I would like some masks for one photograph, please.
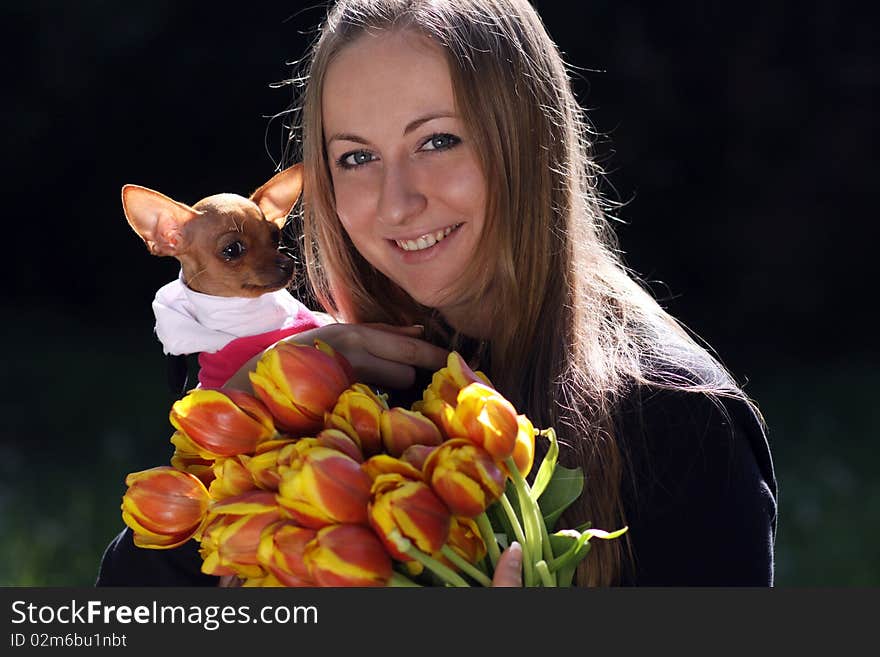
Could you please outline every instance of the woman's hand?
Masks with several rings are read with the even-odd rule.
[[[226,575],[219,578],[217,586],[224,588],[229,588],[242,587],[243,583],[242,579],[235,575]]]
[[[437,370],[445,366],[448,352],[421,339],[423,328],[419,326],[402,327],[379,323],[367,324],[332,323],[287,337],[284,341],[312,345],[315,339],[320,339],[345,357],[353,367],[356,381],[382,387],[404,389],[414,385],[416,375],[415,368]],[[248,391],[252,390],[248,376],[255,368],[262,353],[249,360],[223,387]]]
[[[522,587],[522,550],[519,542],[513,542],[508,548],[503,551],[496,566],[492,582],[494,587]]]

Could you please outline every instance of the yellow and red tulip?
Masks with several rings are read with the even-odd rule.
[[[209,508],[206,518],[208,523],[220,516],[240,516],[278,512],[282,511],[278,506],[276,498],[272,492],[259,490],[252,490],[240,495],[213,502]]]
[[[414,480],[397,473],[379,474],[373,482],[369,510],[369,522],[392,556],[402,561],[409,561],[409,557],[398,551],[391,534],[396,531],[411,541],[419,549],[429,554],[440,550],[448,538],[451,518],[448,508],[427,484],[419,480]]]
[[[351,370],[343,357],[322,343],[318,347],[286,342],[282,342],[265,352],[258,362],[255,371],[248,374],[254,391],[270,410],[278,426],[299,436],[318,431],[323,427],[325,413],[332,409],[341,393],[352,383]]]
[[[501,496],[504,490],[505,476],[491,455],[480,447],[465,439],[455,439],[444,442],[431,453],[424,464],[423,472],[426,480],[454,514],[466,517],[476,517]]]
[[[241,587],[246,588],[280,588],[288,586],[277,579],[272,573],[267,573],[264,577],[248,578],[242,580]]]
[[[398,458],[410,445],[420,445],[435,446],[443,442],[443,437],[433,421],[421,413],[397,407],[382,412],[380,425],[382,442],[387,453]]]
[[[531,470],[534,461],[535,451],[535,430],[533,424],[526,415],[517,415],[518,431],[515,444],[512,455],[513,460],[522,476],[526,477]],[[506,466],[504,463],[498,463],[504,473],[508,476],[510,475]]]
[[[458,391],[472,383],[478,382],[491,386],[489,379],[481,372],[472,370],[458,352],[452,351],[447,358],[447,365],[434,373],[431,384],[423,391],[423,401],[429,401],[433,399],[441,399],[451,406],[456,407]]]
[[[434,450],[437,446],[419,445],[411,445],[399,456],[400,460],[410,465],[421,472],[425,462],[428,457]]]
[[[391,558],[382,543],[369,527],[362,525],[340,524],[328,526],[318,531],[316,537],[305,546],[303,559],[308,568],[312,580],[322,587],[373,587],[386,586],[393,573]]]
[[[358,443],[363,454],[367,457],[380,452],[382,447],[382,442],[380,430],[380,419],[383,413],[388,407],[385,400],[364,384],[355,383],[340,394],[332,410],[325,418],[325,427],[340,430]]]
[[[198,453],[198,449],[186,435],[179,431],[175,431],[170,440],[175,449],[170,461],[171,465],[177,469],[194,475],[200,479],[205,486],[209,486],[214,477],[213,466],[215,460],[204,458]]]
[[[316,348],[334,359],[343,371],[345,377],[349,383],[349,385],[353,385],[355,382],[354,370],[348,360],[340,353],[335,350],[327,343],[317,338],[314,342],[315,349]]]
[[[237,455],[232,457],[219,458],[214,462],[213,469],[214,478],[209,487],[209,493],[214,500],[219,500],[239,495],[257,487],[248,465],[251,457],[244,455]]]
[[[360,463],[364,462],[364,456],[358,442],[349,437],[345,432],[335,429],[323,429],[316,437],[316,444],[340,451]]]
[[[210,496],[203,483],[193,475],[169,466],[161,466],[127,475],[125,482],[128,487],[122,499],[121,507],[123,522],[134,531],[134,542],[138,547],[158,549],[177,547],[196,535],[206,515],[210,502]]]
[[[281,479],[280,468],[287,464],[286,457],[295,441],[294,439],[281,438],[260,443],[253,456],[243,462],[254,482],[259,488],[270,491],[277,491]]]
[[[373,482],[379,475],[393,473],[401,475],[402,477],[416,481],[423,481],[424,479],[420,468],[418,468],[402,459],[395,458],[387,454],[377,454],[366,461],[362,464],[362,468],[368,475]]]
[[[316,530],[304,528],[289,520],[282,520],[265,527],[261,535],[257,556],[261,565],[284,586],[294,587],[313,586],[314,584],[303,558],[305,547],[317,534]]]
[[[465,431],[465,437],[484,449],[496,460],[500,462],[509,457],[513,452],[519,430],[516,410],[512,404],[494,389],[481,383],[472,383],[461,390],[458,394],[458,403],[455,409],[455,416]]]
[[[282,469],[282,480],[279,486],[278,501],[299,524],[315,529],[338,523],[366,523],[371,481],[358,462],[339,451],[318,445],[314,445],[303,451],[287,468]]]
[[[457,417],[455,411],[455,406],[439,398],[433,398],[426,401],[423,400],[415,402],[412,406],[412,410],[420,413],[431,420],[440,431],[444,439],[448,439],[466,437],[467,433],[461,422]]]
[[[195,447],[199,455],[207,459],[253,453],[258,444],[275,436],[275,428],[268,408],[251,394],[233,390],[224,391],[196,388],[172,405],[169,421],[177,430],[184,433]]]
[[[243,578],[256,578],[266,576],[266,571],[259,562],[258,553],[262,532],[266,527],[282,518],[282,512],[273,493],[265,491],[251,491],[214,503],[210,508],[200,539],[200,554],[203,560],[202,572],[214,575],[224,575],[235,574]]]
[[[487,550],[476,522],[472,519],[453,515],[447,541],[447,545],[461,557],[471,564],[476,564],[486,556]],[[457,570],[457,566],[447,559],[440,551],[431,555],[449,567]]]

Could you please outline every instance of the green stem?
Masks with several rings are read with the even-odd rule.
[[[497,565],[500,556],[500,552],[494,530],[488,517],[485,511],[475,518],[478,527],[482,538],[486,546],[488,555],[489,556],[493,571]]]
[[[394,571],[389,581],[389,586],[394,587],[423,587],[399,572]]]
[[[395,545],[398,550],[407,556],[420,563],[447,584],[456,587],[470,587],[470,585],[457,573],[429,555],[416,547],[412,542],[401,534],[398,530],[395,529],[390,532],[389,537]]]
[[[534,565],[531,559],[531,554],[522,528],[510,501],[504,492],[499,499],[499,500],[513,528],[514,533],[522,549],[522,559],[524,575],[524,585],[527,587],[534,586]]]
[[[549,571],[547,562],[542,559],[535,564],[536,570],[541,579],[544,586],[547,587],[557,587],[556,577]]]
[[[441,550],[442,554],[461,570],[469,575],[483,586],[488,587],[492,587],[492,580],[488,578],[485,574],[457,553],[446,543]]]
[[[505,462],[518,496],[522,515],[525,534],[528,540],[528,546],[529,554],[537,561],[543,555],[545,561],[553,558],[549,542],[549,536],[544,540],[546,533],[546,527],[535,500],[532,499],[529,486],[520,472],[512,457],[508,457]]]
[[[549,535],[546,526],[542,518],[540,523],[542,536],[543,557],[542,561],[546,567],[549,560],[553,560],[554,556],[549,538]],[[553,586],[557,586],[557,578],[555,573],[550,573],[553,581]]]

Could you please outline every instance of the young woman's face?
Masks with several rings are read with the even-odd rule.
[[[363,35],[342,50],[326,71],[322,100],[324,133],[339,219],[361,255],[422,305],[437,308],[451,319],[458,301],[450,292],[477,253],[477,245],[485,222],[486,182],[465,124],[457,112],[449,69],[443,53],[437,45],[415,33],[398,31]]]

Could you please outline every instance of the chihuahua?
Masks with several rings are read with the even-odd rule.
[[[320,325],[317,318],[285,289],[294,275],[294,261],[281,247],[281,231],[302,190],[302,166],[297,164],[278,173],[246,198],[228,193],[207,196],[190,207],[146,187],[128,184],[122,187],[122,205],[128,223],[146,244],[152,255],[176,257],[180,264],[179,278],[158,289],[152,305],[156,321],[155,330],[166,354],[172,356],[198,355],[200,388],[219,388],[251,357],[282,338]]]

